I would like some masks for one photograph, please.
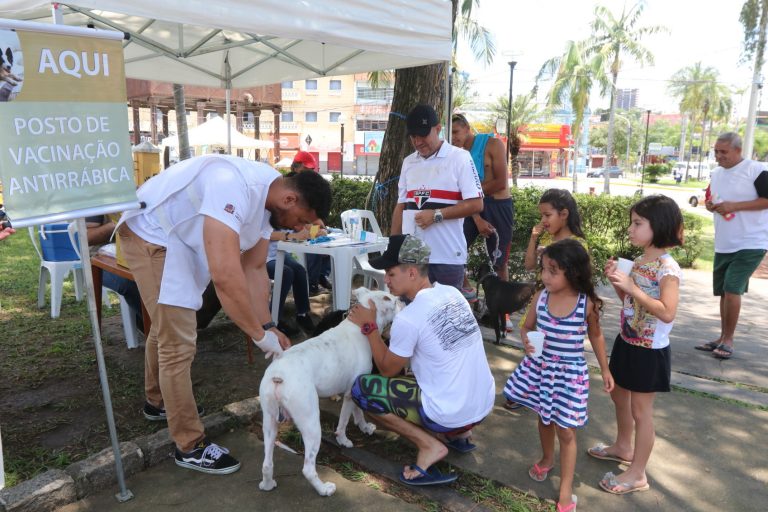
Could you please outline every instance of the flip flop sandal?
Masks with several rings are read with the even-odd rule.
[[[724,360],[729,359],[733,356],[734,349],[730,346],[724,344],[720,344],[714,349],[723,353],[724,354],[718,354],[713,351],[713,356],[718,359]]]
[[[615,461],[621,464],[630,465],[631,461],[626,460],[619,457],[615,455],[608,454],[606,451],[607,445],[600,443],[591,448],[587,450],[588,455],[592,456],[594,458],[601,460]]]
[[[578,500],[576,495],[572,495],[572,503],[569,505],[564,507],[559,504],[561,503],[557,503],[556,508],[557,512],[576,512],[577,502]]]
[[[470,442],[469,438],[457,438],[445,443],[448,447],[460,453],[467,453],[473,451],[478,447],[476,445]]]
[[[517,402],[507,400],[503,405],[504,408],[511,411],[519,409],[525,406],[524,405]]]
[[[535,481],[540,482],[545,481],[547,477],[549,472],[555,467],[553,466],[546,468],[539,466],[537,462],[529,469],[528,473],[529,477]]]
[[[709,342],[693,347],[697,350],[710,352],[713,351],[719,347],[720,343],[715,341],[711,341],[713,342]]]
[[[426,471],[417,465],[413,464],[408,467],[420,473],[420,476],[410,479],[405,478],[404,473],[399,474],[399,478],[402,483],[413,486],[421,486],[438,485],[450,483],[456,480],[459,476],[455,473],[447,474],[442,474],[439,470],[430,468]]]
[[[649,491],[650,487],[648,483],[640,486],[633,486],[628,483],[620,483],[612,472],[607,472],[599,483],[600,487],[607,492],[617,495],[621,495],[637,492]]]

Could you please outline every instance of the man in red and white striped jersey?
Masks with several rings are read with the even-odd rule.
[[[441,129],[436,111],[430,105],[416,105],[408,115],[406,121],[409,138],[416,151],[404,159],[398,185],[398,203],[393,212],[391,234],[412,234],[422,239],[430,248],[429,275],[430,281],[461,288],[467,256],[466,242],[463,231],[463,223],[465,218],[483,210],[483,195],[481,183],[469,152],[446,143],[438,137]]]

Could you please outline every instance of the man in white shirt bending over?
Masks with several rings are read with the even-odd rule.
[[[329,214],[331,200],[330,185],[318,173],[301,173],[289,179],[265,164],[225,155],[204,155],[178,163],[149,180],[137,191],[138,199],[146,204],[145,209],[124,213],[119,230],[122,250],[138,286],[143,301],[152,321],[145,348],[145,418],[167,421],[170,434],[176,444],[175,459],[178,466],[213,474],[227,474],[238,470],[241,464],[224,448],[208,441],[192,391],[191,366],[196,350],[196,311],[202,306],[202,293],[211,280],[227,316],[251,338],[268,355],[277,355],[290,346],[290,341],[271,321],[268,298],[270,288],[266,268],[267,249],[273,227],[288,227],[310,223]]]
[[[404,468],[399,480],[408,485],[431,485],[448,483],[456,479],[456,474],[442,474],[433,465],[445,457],[450,447],[460,452],[470,451],[476,447],[470,441],[470,430],[489,414],[494,403],[495,385],[487,360],[479,327],[466,300],[455,287],[430,282],[427,269],[430,259],[430,248],[420,239],[411,235],[392,235],[384,255],[369,262],[374,268],[386,270],[385,282],[391,292],[411,302],[396,315],[392,326],[389,348],[384,343],[377,328],[375,306],[370,302],[370,309],[356,304],[347,316],[367,337],[380,375],[362,375],[356,381],[352,390],[352,398],[377,424],[412,441],[418,448],[417,462]],[[400,376],[401,372],[409,360],[414,376]]]

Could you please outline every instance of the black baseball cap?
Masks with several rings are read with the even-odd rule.
[[[425,265],[429,263],[431,251],[424,241],[414,235],[402,234],[400,235],[393,235],[389,237],[388,247],[380,257],[369,260],[370,265],[375,269],[384,270],[402,264],[408,264]]]
[[[407,135],[412,136],[412,135],[424,137],[428,135],[433,127],[438,125],[439,121],[436,111],[430,105],[420,104],[413,108],[408,115],[406,119],[407,129]]]

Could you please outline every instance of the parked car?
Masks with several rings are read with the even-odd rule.
[[[608,171],[610,178],[623,178],[623,171],[617,166],[612,166],[608,168]],[[587,171],[587,177],[592,177],[601,178],[605,176],[606,168],[598,168]]]
[[[688,201],[691,206],[695,208],[700,204],[704,204],[705,200],[706,188],[703,188],[701,192],[691,196]]]

